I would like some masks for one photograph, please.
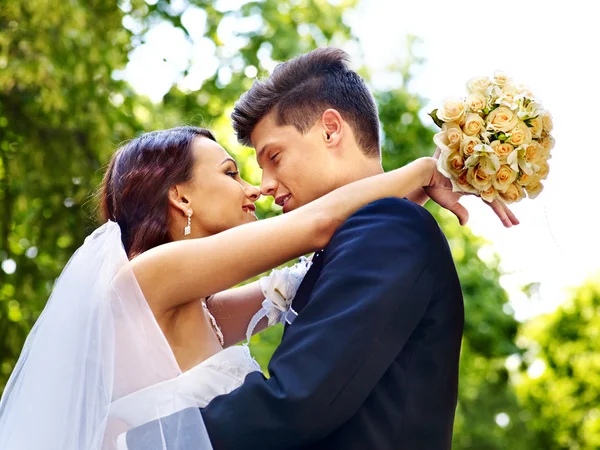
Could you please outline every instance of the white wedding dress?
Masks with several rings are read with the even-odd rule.
[[[147,405],[160,405],[162,412],[166,415],[191,407],[204,407],[216,396],[226,394],[241,386],[246,376],[250,373],[256,371],[261,371],[260,365],[251,356],[247,345],[226,348],[191,369],[172,379],[148,387],[123,397],[111,403],[109,416],[124,421],[134,428],[154,419],[147,414],[150,409]],[[178,395],[175,402],[173,392],[185,395]]]
[[[162,418],[191,407],[204,407],[217,396],[229,393],[242,385],[245,378],[250,372],[261,371],[260,365],[252,358],[247,345],[226,348],[189,370],[174,378],[148,387],[120,398],[111,403],[109,417],[124,422],[131,428],[138,427],[155,419],[154,411],[158,408]],[[123,450],[127,449],[124,432],[117,439],[117,450]]]
[[[135,443],[136,448],[156,448],[162,450],[211,450],[211,444],[199,410],[217,396],[231,392],[240,386],[247,375],[261,369],[244,345],[224,349],[186,372],[182,372],[137,283],[121,241],[121,231],[118,224],[109,221],[91,234],[71,258],[56,283],[50,298],[28,337],[0,401],[0,450],[110,450],[127,448],[127,433],[147,423],[157,424],[147,445]],[[276,271],[260,281],[266,300],[249,325],[248,336],[261,317],[268,317],[269,324],[293,320],[295,314],[291,308],[291,301],[310,264],[306,259],[294,267]],[[169,422],[168,416],[183,410],[187,411],[186,421]]]
[[[250,353],[247,345],[229,347],[215,354],[196,366],[174,378],[149,386],[122,397],[111,403],[110,408],[109,419],[124,422],[129,429],[139,427],[156,419],[156,409],[160,410],[160,417],[165,417],[188,408],[203,408],[215,397],[229,393],[242,385],[246,376],[261,369]],[[311,260],[302,257],[300,262],[294,266],[272,271],[269,276],[263,278],[259,281],[265,298],[260,309],[250,321],[247,331],[248,342],[257,324],[263,317],[267,317],[269,325],[286,321],[291,324],[297,314],[291,308],[291,303],[300,284],[311,265]],[[128,450],[125,433],[120,433],[115,444],[118,450]],[[222,338],[221,331],[208,310],[206,311],[214,325],[216,334]]]

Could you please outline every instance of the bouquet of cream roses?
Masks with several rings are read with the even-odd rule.
[[[490,202],[498,197],[509,204],[527,197],[533,199],[543,190],[542,181],[547,178],[549,170],[548,162],[555,141],[550,134],[553,128],[552,117],[525,86],[513,84],[503,72],[495,72],[493,78],[477,77],[467,81],[468,95],[465,99],[446,99],[442,107],[431,112],[430,116],[442,130],[434,136],[434,141],[441,151],[438,161],[438,170],[452,181],[454,191],[475,194]]]

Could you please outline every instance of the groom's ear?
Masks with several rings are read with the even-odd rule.
[[[342,137],[344,129],[344,123],[340,114],[337,110],[329,108],[322,115],[320,122],[323,138],[328,146],[332,147],[336,147],[339,143]]]

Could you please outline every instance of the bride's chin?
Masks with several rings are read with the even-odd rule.
[[[243,223],[250,223],[258,220],[258,218],[257,217],[252,215],[248,213],[244,213],[246,214],[246,218],[245,216]]]

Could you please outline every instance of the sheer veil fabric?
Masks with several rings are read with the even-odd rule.
[[[111,450],[117,448],[117,437],[134,426],[110,415],[112,402],[148,387],[181,376],[181,370],[134,277],[121,241],[121,233],[118,224],[109,221],[91,234],[71,258],[57,281],[50,299],[29,335],[0,402],[0,448],[4,450]],[[186,436],[194,437],[194,449],[211,449],[199,410],[192,418],[189,413],[180,429],[171,420],[169,427],[154,429],[153,447],[167,450],[192,448]],[[144,404],[144,415],[150,420],[161,419],[172,413],[172,404],[187,403],[191,396],[183,384],[175,384],[171,390]]]

